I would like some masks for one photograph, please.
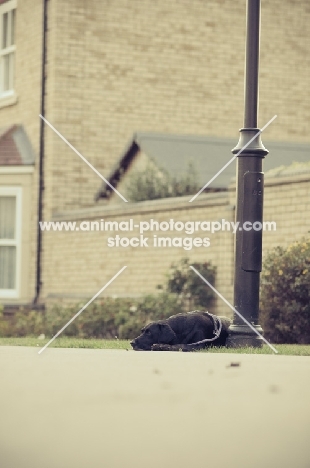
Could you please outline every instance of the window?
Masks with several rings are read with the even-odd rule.
[[[21,245],[21,201],[22,189],[18,187],[0,187],[0,298],[17,298],[19,294],[20,249]]]
[[[14,73],[15,51],[16,48],[15,43],[15,22],[16,0],[11,0],[0,5],[0,97],[3,97],[12,95],[14,91]]]

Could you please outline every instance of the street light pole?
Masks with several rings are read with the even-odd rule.
[[[268,152],[263,145],[259,134],[237,158],[237,196],[236,221],[240,223],[236,234],[235,247],[234,305],[235,309],[262,334],[262,328],[258,325],[259,311],[259,298],[260,274],[262,267],[262,228],[263,212],[263,201],[264,175],[262,171],[262,160]],[[237,147],[231,151],[236,154],[260,131],[257,127],[258,113],[258,81],[260,26],[260,0],[247,0],[246,54],[245,73],[245,88],[244,127],[240,131],[240,137]],[[263,343],[262,339],[236,314],[229,330],[230,334],[227,345],[231,347],[248,346],[260,347]],[[252,230],[243,230],[242,226],[246,227],[253,226]]]

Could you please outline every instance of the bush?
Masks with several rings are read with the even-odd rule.
[[[213,292],[193,270],[189,268],[189,259],[184,258],[177,264],[172,264],[172,266],[169,274],[166,288],[169,293],[173,293],[178,295],[184,308],[195,309],[208,309],[212,304],[214,296]],[[210,283],[214,286],[216,273],[216,267],[213,267],[210,262],[191,262],[192,266]]]
[[[262,276],[261,299],[261,311],[260,320],[266,336],[275,343],[283,343],[310,344],[310,239],[305,239],[289,246],[288,248],[278,247],[269,254],[264,263],[264,268]]]
[[[207,308],[212,301],[213,293],[189,267],[189,259],[183,259],[180,263],[172,266],[165,289],[158,294],[145,296],[139,299],[104,298],[92,303],[63,331],[61,335],[83,338],[113,339],[116,337],[122,339],[132,339],[138,335],[142,327],[151,321],[164,319],[172,315],[195,308]],[[5,318],[0,308],[0,336],[12,337],[33,336],[44,334],[49,337],[53,336],[78,313],[85,303],[73,304],[57,304],[49,306],[45,312],[22,309],[9,318]],[[192,263],[209,282],[214,283],[215,275],[215,269],[208,263]]]
[[[72,336],[80,338],[99,338],[112,339],[116,337],[122,339],[131,339],[138,335],[141,328],[150,321],[162,319],[179,312],[184,311],[177,296],[165,293],[157,295],[149,295],[137,300],[105,298],[91,304],[61,333],[65,336]],[[0,336],[10,337],[15,336],[37,336],[43,333],[49,337],[54,336],[85,304],[63,305],[51,305],[45,312],[20,310],[7,320],[0,311]]]
[[[0,309],[0,337],[13,337],[11,336],[20,337],[25,336],[30,334],[36,336],[44,332],[44,321],[42,313],[37,311],[27,311],[22,308],[13,315],[9,317],[5,317],[2,309]]]
[[[172,176],[164,169],[160,169],[150,162],[144,171],[137,171],[132,174],[129,182],[126,188],[127,190],[128,196],[132,202],[136,202],[150,200],[189,195],[196,193],[200,187],[197,181],[197,173],[192,163],[189,163],[186,173],[184,175],[177,178]]]

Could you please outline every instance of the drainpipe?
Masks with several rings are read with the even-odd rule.
[[[40,118],[40,134],[39,157],[39,174],[38,207],[37,242],[36,263],[36,281],[35,296],[33,300],[33,304],[36,305],[39,301],[42,282],[42,232],[40,228],[39,222],[42,221],[43,213],[44,174],[44,155],[45,151],[44,132],[44,121]],[[48,0],[44,0],[43,5],[43,21],[42,44],[41,80],[41,101],[40,112],[42,116],[45,116],[46,79],[47,44],[48,5]]]

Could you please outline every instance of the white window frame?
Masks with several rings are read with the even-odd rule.
[[[21,251],[22,231],[21,233],[22,225],[22,188],[18,187],[0,186],[0,196],[15,196],[16,198],[15,228],[15,239],[0,239],[0,246],[16,246],[16,270],[15,285],[15,289],[0,289],[0,298],[10,299],[11,298],[19,298],[20,294],[21,261]]]
[[[14,27],[15,31],[14,32],[15,37],[14,40],[14,44],[11,45],[3,49],[2,47],[3,35],[2,24],[3,26],[3,15],[13,10],[16,10],[17,4],[17,0],[10,0],[0,5],[0,99],[7,98],[14,96],[15,66],[16,42],[16,20]],[[13,67],[10,70],[11,81],[9,89],[4,91],[4,64],[3,66],[4,57],[10,55],[13,54],[13,59],[9,67]],[[7,36],[10,37],[11,33],[11,23],[9,20]],[[16,19],[16,12],[15,14],[15,21]]]

